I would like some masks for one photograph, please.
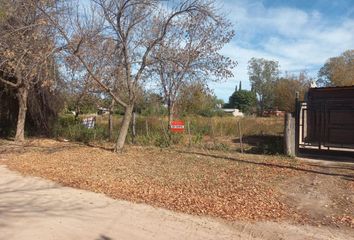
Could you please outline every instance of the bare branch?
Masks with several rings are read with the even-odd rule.
[[[14,88],[18,88],[19,87],[19,83],[17,82],[16,84],[12,82],[6,80],[0,76],[0,81]]]

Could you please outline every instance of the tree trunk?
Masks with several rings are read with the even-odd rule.
[[[171,101],[169,101],[168,104],[168,136],[170,141],[172,138],[171,132],[170,129],[172,120],[173,122],[174,108],[174,103]]]
[[[168,126],[169,128],[172,120],[173,122],[174,108],[174,103],[171,101],[169,101],[168,104]]]
[[[136,130],[136,113],[137,112],[133,111],[132,116],[132,143],[135,144]]]
[[[118,137],[115,147],[115,150],[113,151],[121,153],[123,149],[128,132],[131,119],[132,119],[132,115],[134,106],[132,105],[128,105],[125,109],[125,113],[123,119],[123,120]]]
[[[260,116],[263,117],[264,115],[264,101],[263,97],[261,97],[260,102]]]
[[[80,107],[77,105],[76,104],[75,111],[75,118],[74,116],[75,121],[78,121],[80,112]]]
[[[25,124],[27,109],[28,89],[24,86],[25,87],[21,87],[18,89],[17,96],[19,107],[18,115],[16,133],[15,138],[15,142],[23,142],[25,139],[24,133],[25,129]]]
[[[173,111],[169,112],[168,117],[168,121],[169,127],[170,125],[173,120],[173,112],[171,112]]]
[[[109,128],[109,140],[112,140],[113,138],[113,116],[114,106],[115,102],[113,98],[112,100],[109,111],[109,117],[108,121],[110,122],[108,122]]]

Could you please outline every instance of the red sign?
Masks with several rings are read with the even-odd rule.
[[[184,127],[185,129],[184,122],[185,121],[178,120],[176,121],[171,121],[170,124],[170,130],[173,132],[184,132]]]

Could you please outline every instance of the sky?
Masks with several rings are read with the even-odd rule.
[[[280,69],[283,74],[287,71],[295,74],[306,70],[310,76],[316,77],[319,70],[328,58],[336,56],[349,49],[354,49],[354,0],[238,0],[219,0],[222,6],[221,11],[225,12],[227,17],[234,24],[235,36],[231,42],[223,48],[222,53],[239,63],[233,71],[235,76],[226,81],[209,85],[214,91],[217,97],[222,99],[226,102],[241,80],[244,89],[250,89],[250,83],[248,79],[247,69],[248,61],[253,57],[279,61]]]

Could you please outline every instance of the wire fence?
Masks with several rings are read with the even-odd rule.
[[[204,147],[216,149],[227,149],[235,146],[241,150],[251,144],[255,145],[259,148],[261,152],[279,152],[284,126],[284,118],[269,118],[247,117],[240,118],[232,117],[205,117],[195,116],[178,119],[184,121],[184,131],[176,133],[170,131],[167,118],[151,116],[136,116],[134,131],[131,125],[127,139],[127,144],[148,145],[152,145],[162,147],[168,147],[173,145],[177,145],[193,147]],[[72,116],[62,116],[55,129],[56,137],[62,137],[70,140],[86,142],[97,141],[109,141],[109,133],[108,116],[104,115],[95,117],[96,123],[94,128],[88,128],[79,121],[75,121]],[[114,116],[113,121],[113,134],[112,141],[118,137],[122,117],[118,116]],[[87,119],[87,116],[82,117]]]

